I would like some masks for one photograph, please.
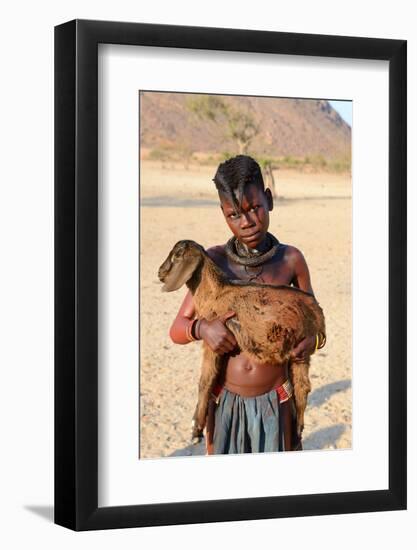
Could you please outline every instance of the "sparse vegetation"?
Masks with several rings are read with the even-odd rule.
[[[167,146],[155,148],[150,151],[147,157],[148,160],[156,161],[160,161],[163,168],[166,167],[166,163],[182,163],[183,167],[188,170],[190,165],[195,161],[193,152],[185,143],[176,147],[171,146]]]
[[[224,133],[226,138],[231,138],[237,146],[237,152],[240,154],[247,154],[250,145],[253,140],[260,131],[259,125],[250,111],[246,109],[239,108],[228,103],[218,96],[208,95],[203,95],[189,98],[186,103],[188,109],[201,119],[206,119],[218,124],[220,131]]]
[[[148,160],[163,161],[172,160],[172,150],[170,151],[169,149],[165,148],[156,148],[151,150],[148,156]]]
[[[351,158],[327,159],[321,155],[308,155],[304,157],[297,157],[289,155],[282,157],[270,157],[253,154],[253,155],[259,163],[266,179],[266,183],[273,192],[275,183],[274,178],[274,173],[278,170],[292,170],[305,173],[307,172],[314,173],[322,172],[335,173],[341,173],[350,172],[351,168]],[[188,170],[192,166],[215,166],[237,153],[229,151],[224,151],[218,154],[210,153],[202,153],[192,152],[187,146],[174,148],[169,146],[152,149],[146,158],[153,161],[160,161],[162,167],[166,167],[166,163],[181,163],[184,168]]]

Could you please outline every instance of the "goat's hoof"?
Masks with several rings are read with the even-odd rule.
[[[199,428],[198,424],[193,422],[193,427],[191,435],[191,440],[193,445],[199,444],[202,441],[203,437],[203,429]]]
[[[198,445],[202,442],[203,438],[203,436],[193,436],[191,440],[191,445]]]
[[[196,426],[193,430],[191,436],[191,444],[194,445],[198,445],[203,439],[203,430],[200,429]]]

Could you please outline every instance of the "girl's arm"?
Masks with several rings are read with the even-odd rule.
[[[308,267],[305,259],[302,253],[293,246],[293,252],[292,256],[294,269],[294,274],[293,285],[309,293],[314,296]],[[300,342],[292,352],[292,360],[295,362],[303,362],[307,360],[308,356],[314,354],[317,349],[324,347],[325,341],[325,335],[320,334],[313,337],[305,338]]]
[[[169,332],[171,340],[175,343],[180,344],[186,344],[194,340],[189,336],[193,336],[191,332],[193,323],[195,319],[195,309],[193,301],[193,296],[189,290],[185,296],[185,297]]]
[[[204,319],[200,319],[198,329],[194,323],[196,322],[195,311],[192,294],[188,291],[169,332],[172,342],[179,344],[186,344],[197,339],[201,339],[205,341],[212,351],[220,355],[231,352],[236,346],[236,340],[233,334],[225,327],[225,322],[228,318],[232,317],[236,314],[231,311],[219,318],[208,321]]]

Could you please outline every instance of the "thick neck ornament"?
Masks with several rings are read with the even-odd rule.
[[[227,243],[225,248],[227,256],[234,262],[240,265],[251,267],[260,266],[272,258],[276,253],[280,245],[279,241],[271,234],[267,232],[266,239],[266,250],[260,251],[254,249],[250,249],[238,241],[237,237],[232,237]]]

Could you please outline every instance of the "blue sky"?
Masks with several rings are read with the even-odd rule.
[[[352,126],[352,101],[332,101],[334,100],[328,102],[331,104],[331,105],[349,125]]]

